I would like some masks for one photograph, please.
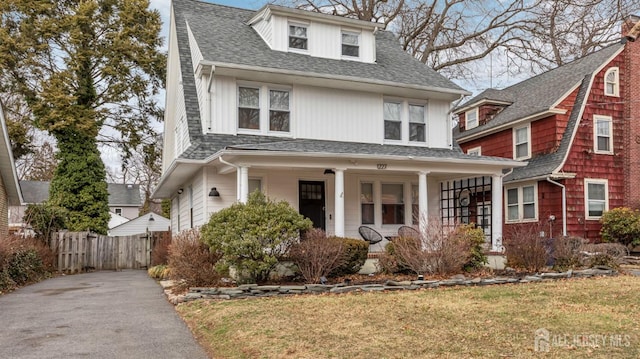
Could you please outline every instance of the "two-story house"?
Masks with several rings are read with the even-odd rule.
[[[640,20],[636,17],[630,17],[623,26],[623,40],[584,57],[501,90],[488,89],[454,110],[460,120],[453,136],[466,154],[495,156],[527,161],[527,166],[514,169],[504,180],[504,232],[512,225],[523,223],[539,223],[546,234],[552,236],[565,234],[593,239],[599,238],[601,214],[609,209],[621,206],[640,207],[640,192],[636,187],[640,172],[640,43],[634,42],[640,32]]]
[[[451,104],[467,92],[401,50],[397,39],[380,24],[272,5],[253,11],[190,0],[173,0],[171,11],[167,70],[163,165],[163,174],[153,197],[172,199],[171,218],[174,233],[207,223],[211,214],[238,201],[245,202],[250,192],[258,189],[274,199],[287,201],[316,226],[338,236],[358,237],[358,226],[367,225],[386,235],[395,234],[401,225],[425,225],[421,218],[431,217],[453,223],[462,212],[459,203],[468,206],[462,184],[486,191],[502,187],[503,171],[523,164],[517,160],[466,155],[452,145]],[[502,190],[484,200],[487,237],[494,249],[499,249],[502,224]]]

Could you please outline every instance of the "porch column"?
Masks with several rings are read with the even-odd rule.
[[[239,174],[240,172],[239,179],[239,199],[241,203],[246,203],[248,199],[248,167],[246,166],[240,166],[239,169]]]
[[[344,198],[344,169],[335,169],[335,236],[340,237],[345,237],[345,221]]]
[[[418,217],[419,229],[420,233],[426,233],[428,222],[428,200],[427,189],[428,191],[427,182],[427,176],[428,172],[419,172],[418,188],[419,192],[418,195],[419,199],[418,202],[419,208],[418,213],[419,219]]]
[[[492,175],[492,189],[491,193],[492,197],[491,208],[492,226],[491,251],[501,252],[503,249],[502,243],[503,211],[503,198],[502,175]]]

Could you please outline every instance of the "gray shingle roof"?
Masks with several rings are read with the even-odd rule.
[[[137,184],[119,184],[109,183],[108,185],[109,201],[109,206],[114,206],[118,205],[125,206],[140,206],[142,203],[140,193],[140,186]],[[49,197],[50,182],[46,181],[19,181],[23,192],[24,202],[28,204],[32,204],[45,202]]]
[[[376,64],[312,57],[308,55],[271,50],[269,47],[247,22],[255,15],[256,11],[242,9],[192,0],[173,0],[173,6],[180,62],[190,138],[194,143],[201,134],[200,115],[195,86],[187,28],[191,29],[194,37],[205,60],[223,63],[255,66],[283,70],[290,70],[362,79],[362,81],[387,81],[405,85],[431,86],[436,88],[463,92],[464,90],[402,50],[399,42],[390,31],[378,31],[376,35]]]
[[[332,141],[303,139],[291,139],[276,137],[245,135],[226,135],[216,134],[205,136],[204,140],[188,152],[184,153],[181,157],[184,158],[202,160],[215,153],[224,149],[269,151],[280,151],[304,153],[315,153],[353,155],[364,154],[376,156],[410,156],[428,158],[451,159],[482,160],[513,161],[505,158],[469,156],[458,150],[410,146]]]
[[[489,89],[461,105],[457,109],[467,107],[485,99],[508,102],[512,103],[490,121],[485,124],[463,132],[456,131],[454,135],[457,138],[465,137],[510,123],[544,111],[548,110],[574,87],[580,84],[586,75],[591,74],[606,61],[612,57],[614,53],[625,46],[620,43],[616,43],[591,54],[559,67],[533,77],[501,90]]]

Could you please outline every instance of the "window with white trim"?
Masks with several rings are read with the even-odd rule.
[[[260,130],[260,88],[242,87],[238,87],[238,128],[243,129],[247,129]]]
[[[609,210],[608,199],[608,180],[604,179],[585,179],[584,185],[585,191],[585,215],[587,219],[600,219],[605,211]]]
[[[386,183],[382,183],[381,187],[382,199],[381,203],[382,207],[382,224],[405,224],[404,188],[404,184],[396,183],[392,184]]]
[[[533,184],[531,185],[526,185],[517,187],[507,188],[505,197],[506,207],[506,221],[511,223],[533,221],[537,220],[537,184]]]
[[[342,55],[345,56],[355,57],[359,57],[359,34],[357,33],[343,31],[341,35],[342,39]]]
[[[250,194],[256,191],[262,192],[262,180],[259,178],[249,178],[248,181],[248,193]]]
[[[290,132],[290,113],[289,109],[290,105],[290,95],[289,91],[283,90],[269,90],[269,131],[286,132]]]
[[[619,69],[616,67],[612,67],[606,71],[604,76],[605,88],[605,96],[612,96],[619,97]]]
[[[478,108],[473,109],[465,112],[465,130],[469,130],[473,128],[478,127],[479,123],[478,118]]]
[[[476,156],[481,156],[481,146],[476,146],[478,147],[474,147],[467,150],[467,154],[469,155]]]
[[[530,129],[530,125],[529,124],[519,127],[513,129],[513,142],[514,144],[513,149],[514,155],[514,159],[527,159],[531,157]]]
[[[114,211],[116,215],[122,216],[122,208],[115,208]]]
[[[409,140],[413,142],[426,142],[425,117],[426,113],[424,105],[419,105],[409,104]]]
[[[289,24],[289,48],[294,49],[303,50],[307,50],[308,48],[307,27],[303,25],[299,24]]]
[[[401,129],[402,125],[401,116],[401,104],[396,102],[392,102],[384,101],[384,111],[383,115],[384,119],[384,136],[385,140],[402,140],[402,133]]]
[[[374,224],[375,220],[374,208],[373,183],[361,183],[361,224]]]
[[[613,148],[612,125],[612,118],[609,116],[594,115],[594,152],[598,153],[609,154],[613,154]]]

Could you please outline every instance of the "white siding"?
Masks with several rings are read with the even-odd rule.
[[[273,47],[273,25],[271,21],[266,21],[263,19],[252,25],[253,28],[272,49]]]
[[[372,63],[376,61],[376,56],[375,37],[371,31],[365,31],[361,33],[360,55],[363,62],[370,62]]]
[[[428,143],[429,147],[438,148],[450,148],[451,142],[450,134],[451,130],[448,119],[450,107],[450,102],[431,100],[428,105],[427,125]]]
[[[111,236],[126,236],[144,233],[148,231],[152,232],[159,231],[167,231],[170,226],[170,221],[167,219],[156,214],[152,214],[154,218],[154,221],[149,221],[150,213],[134,219],[114,228],[107,233]]]
[[[171,10],[170,29],[167,64],[166,85],[166,94],[163,142],[163,174],[176,157],[175,150],[175,125],[181,114],[184,114],[184,105],[183,96],[180,96],[181,88],[179,88],[180,74],[180,67],[178,51],[177,38],[175,27],[175,19]],[[181,100],[181,111],[176,107]]]
[[[214,76],[214,82],[212,86],[212,95],[211,107],[212,114],[211,133],[235,134],[237,127],[237,111],[236,107],[237,101],[237,86],[234,78],[219,76]]]
[[[196,175],[194,180],[191,185],[193,192],[193,227],[199,227],[203,225],[205,221],[204,204],[204,198],[203,191],[205,190],[205,186],[204,179],[202,175],[204,169],[201,169]]]
[[[340,27],[335,25],[318,23],[310,23],[309,31],[310,55],[317,57],[323,57],[335,59],[341,59],[341,31]]]
[[[381,143],[383,135],[382,102],[382,96],[378,94],[303,86],[294,86],[292,121],[295,121],[295,137],[331,140],[376,143]]]
[[[236,173],[234,172],[222,175],[217,173],[216,168],[212,167],[205,167],[207,183],[205,188],[209,189],[215,186],[220,194],[220,197],[207,197],[204,208],[206,209],[205,218],[205,222],[209,220],[210,216],[214,213],[235,203],[237,199],[236,190]]]
[[[198,64],[203,60],[203,56],[195,39],[189,25],[187,24],[188,37],[189,41],[190,53],[191,51],[192,64],[194,72],[197,68]]]

